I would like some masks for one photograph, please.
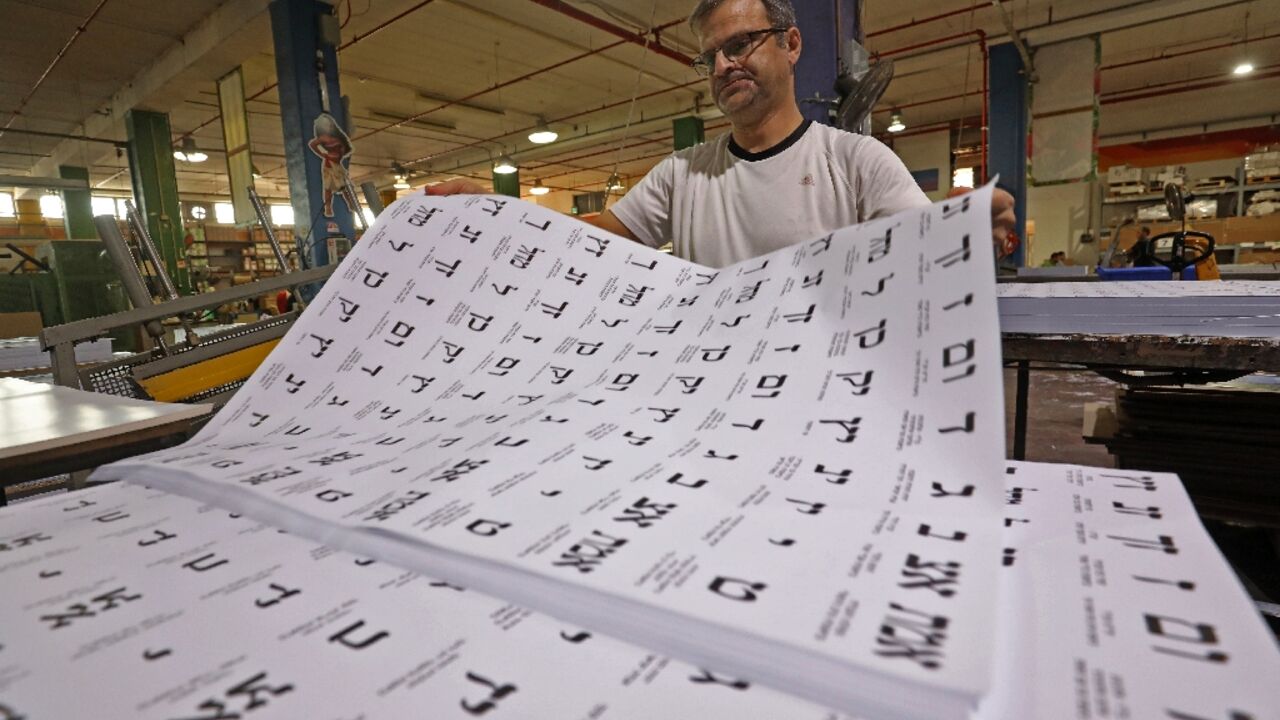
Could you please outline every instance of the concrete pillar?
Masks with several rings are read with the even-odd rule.
[[[338,25],[332,5],[318,0],[274,0],[270,6],[283,134],[291,201],[295,218],[295,236],[302,256],[310,267],[336,262],[355,239],[352,210],[335,190],[333,180],[346,171],[349,154],[342,155],[343,145],[350,147],[350,125],[340,93],[336,49],[338,42]],[[328,155],[329,160],[322,160],[321,153]],[[326,190],[326,176],[330,182]]]
[[[1017,221],[1016,232],[1023,241],[1012,257],[1005,259],[1017,268],[1025,263],[1027,173],[1028,98],[1028,84],[1021,57],[1012,42],[990,47],[990,91],[988,113],[989,121],[988,176],[999,174],[999,184],[1015,196]]]
[[[61,191],[64,208],[64,224],[67,239],[97,239],[96,229],[93,223],[90,191],[87,187],[83,189],[65,189]],[[74,166],[60,165],[58,169],[59,178],[89,181],[89,174],[87,168]]]
[[[828,2],[795,2],[798,26],[801,31],[803,43],[801,56],[796,67],[796,94],[804,117],[830,125],[829,105],[804,101],[817,96],[830,99],[835,97],[834,83],[838,72],[839,60],[845,54],[845,47],[850,40],[861,38],[862,29],[857,26],[858,11],[861,0],[832,0]]]
[[[507,174],[492,173],[493,193],[516,197],[520,197],[520,186],[519,171]]]
[[[192,289],[187,261],[176,179],[170,124],[167,114],[135,109],[126,112],[125,121],[128,134],[130,169],[136,206],[179,294],[190,294]]]
[[[674,149],[679,151],[705,142],[705,127],[704,122],[701,118],[694,116],[689,116],[672,120]]]

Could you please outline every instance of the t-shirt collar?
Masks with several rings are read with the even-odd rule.
[[[791,134],[773,146],[758,152],[749,152],[736,143],[731,133],[728,144],[728,149],[734,156],[742,160],[754,162],[764,160],[780,154],[796,143],[805,133],[813,122],[809,119],[805,119]]]

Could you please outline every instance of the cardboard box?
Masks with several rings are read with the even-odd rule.
[[[37,337],[43,328],[41,315],[37,312],[12,312],[10,313],[0,313],[0,339],[23,337]]]
[[[1121,165],[1109,168],[1107,172],[1107,180],[1108,184],[1114,184],[1141,183],[1143,179],[1143,168],[1130,168],[1127,166]]]

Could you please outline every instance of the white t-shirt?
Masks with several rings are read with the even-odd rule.
[[[676,152],[653,168],[646,177],[610,209],[639,240],[654,248],[671,240],[676,255],[709,267],[722,267],[851,225],[930,203],[900,160],[891,150],[875,139],[806,121],[792,135],[769,150],[751,154],[734,143],[728,132],[704,144]]]

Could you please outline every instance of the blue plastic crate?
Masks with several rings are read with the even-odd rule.
[[[1173,280],[1173,274],[1170,270],[1161,266],[1151,267],[1115,268],[1107,268],[1101,267],[1097,268],[1097,273],[1100,280],[1107,281],[1134,281]],[[1195,266],[1191,266],[1184,269],[1182,273],[1182,280],[1194,280],[1198,278]]]

